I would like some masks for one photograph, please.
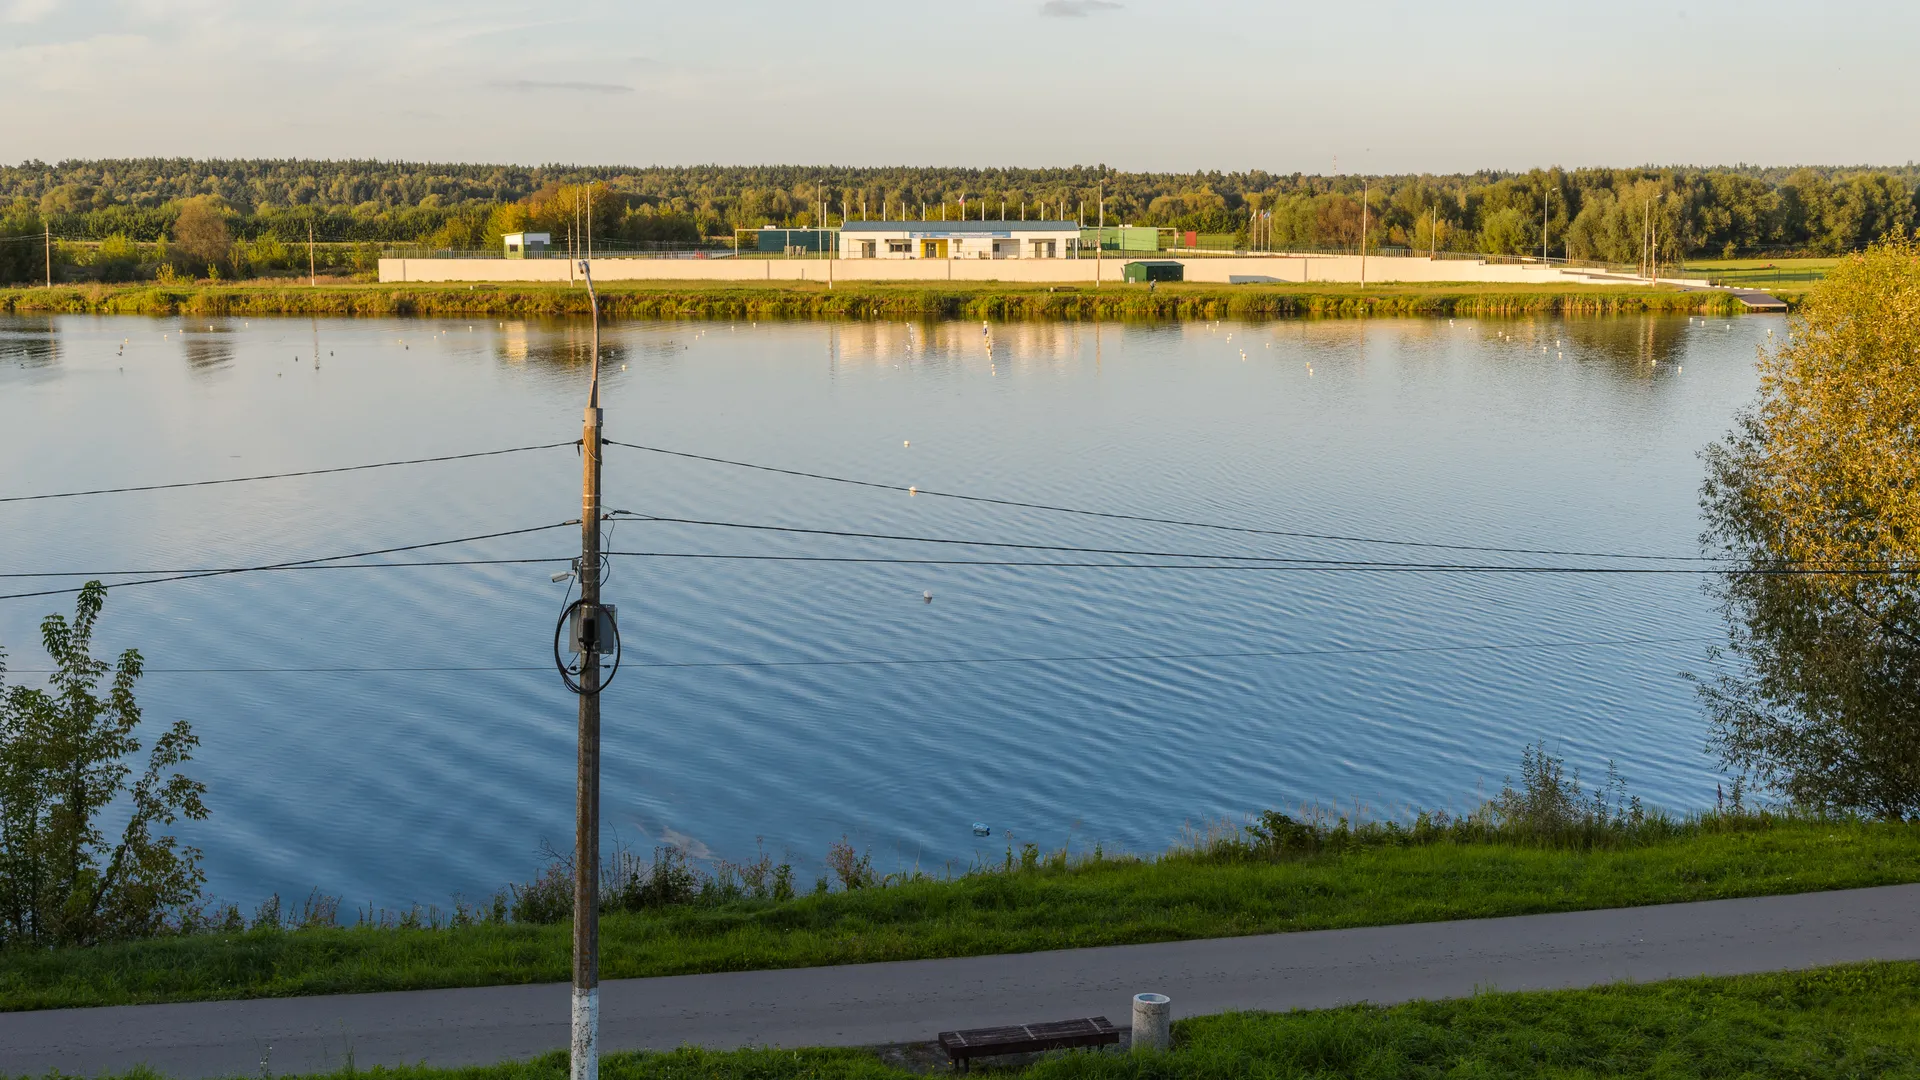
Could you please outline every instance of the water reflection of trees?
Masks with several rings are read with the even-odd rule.
[[[494,344],[494,357],[500,363],[554,370],[564,370],[587,366],[592,356],[592,323],[581,320],[511,321],[501,323]],[[684,343],[669,337],[656,340],[645,338],[636,340],[631,332],[602,323],[601,358],[603,366],[624,363],[637,356],[666,356],[683,350]]]
[[[1589,318],[1568,318],[1560,327],[1572,347],[1578,349],[1582,358],[1597,357],[1613,362],[1623,372],[1641,376],[1676,361],[1681,353],[1689,320],[1678,316],[1644,316],[1638,317],[1597,316]]]
[[[236,348],[231,328],[221,323],[198,322],[180,327],[178,335],[182,354],[192,371],[199,373],[210,373],[230,366],[236,355]]]
[[[44,367],[58,363],[60,359],[59,339],[54,318],[50,315],[29,315],[11,318],[0,324],[0,363],[16,363],[26,367]]]
[[[1100,347],[1117,348],[1124,334],[1138,332],[1125,327],[1090,321],[1078,322],[1047,321],[983,323],[974,321],[946,320],[905,322],[852,322],[832,325],[830,332],[837,362],[850,367],[908,364],[921,368],[956,368],[1013,365],[1023,368],[1048,368],[1094,357]]]

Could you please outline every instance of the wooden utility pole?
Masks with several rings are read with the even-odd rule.
[[[1102,182],[1097,188],[1098,212],[1098,218],[1096,246],[1096,287],[1100,288],[1103,283],[1102,272],[1102,256],[1104,245],[1104,199]]]
[[[582,553],[578,573],[582,596],[578,612],[582,656],[579,682],[574,889],[570,1080],[598,1080],[598,838],[600,811],[600,659],[602,644],[599,640],[602,425],[599,386],[599,349],[597,301],[590,275],[590,265],[583,261],[581,267],[588,288],[593,318],[590,386],[583,427]]]
[[[50,223],[43,222],[45,246],[45,259],[46,287],[51,288],[51,254]]]
[[[313,223],[310,219],[309,226],[309,252],[310,274],[310,287],[317,287],[317,275],[315,255],[315,236]]]

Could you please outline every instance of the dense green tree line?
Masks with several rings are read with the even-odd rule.
[[[515,228],[533,227],[569,236],[589,185],[594,193],[593,233],[600,244],[682,243],[769,223],[801,226],[850,217],[953,216],[1006,215],[1089,217],[1104,196],[1107,220],[1231,236],[1236,244],[1281,248],[1354,248],[1364,240],[1369,246],[1529,254],[1637,263],[1652,235],[1663,260],[1767,252],[1842,253],[1920,221],[1920,169],[1727,167],[1548,170],[1367,178],[1254,172],[1138,173],[1093,166],[1048,169],[860,168],[789,166],[607,167],[472,165],[363,161],[125,159],[0,166],[0,236],[21,236],[49,226],[57,238],[151,245],[170,235],[184,206],[198,202],[218,211],[235,243],[301,244],[311,235],[324,242],[480,249]],[[29,279],[17,254],[0,253],[0,278]]]

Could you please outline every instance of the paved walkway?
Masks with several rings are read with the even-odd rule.
[[[1920,959],[1920,884],[1869,889],[1614,910],[982,957],[616,981],[602,986],[602,1039],[607,1050],[684,1045],[860,1045],[928,1040],[943,1029],[1103,1014],[1125,1025],[1132,993],[1149,990],[1171,994],[1176,1017],[1235,1009],[1282,1009],[1469,995],[1479,989],[1534,989],[1787,969],[1875,959]],[[92,1074],[146,1064],[171,1077],[256,1076],[341,1068],[351,1051],[356,1065],[485,1063],[540,1054],[567,1044],[568,990],[562,984],[0,1014],[0,1074]]]

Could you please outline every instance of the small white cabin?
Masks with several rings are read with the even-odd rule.
[[[509,259],[517,259],[531,257],[544,257],[551,243],[551,235],[547,233],[532,233],[522,232],[503,235],[504,256]]]

